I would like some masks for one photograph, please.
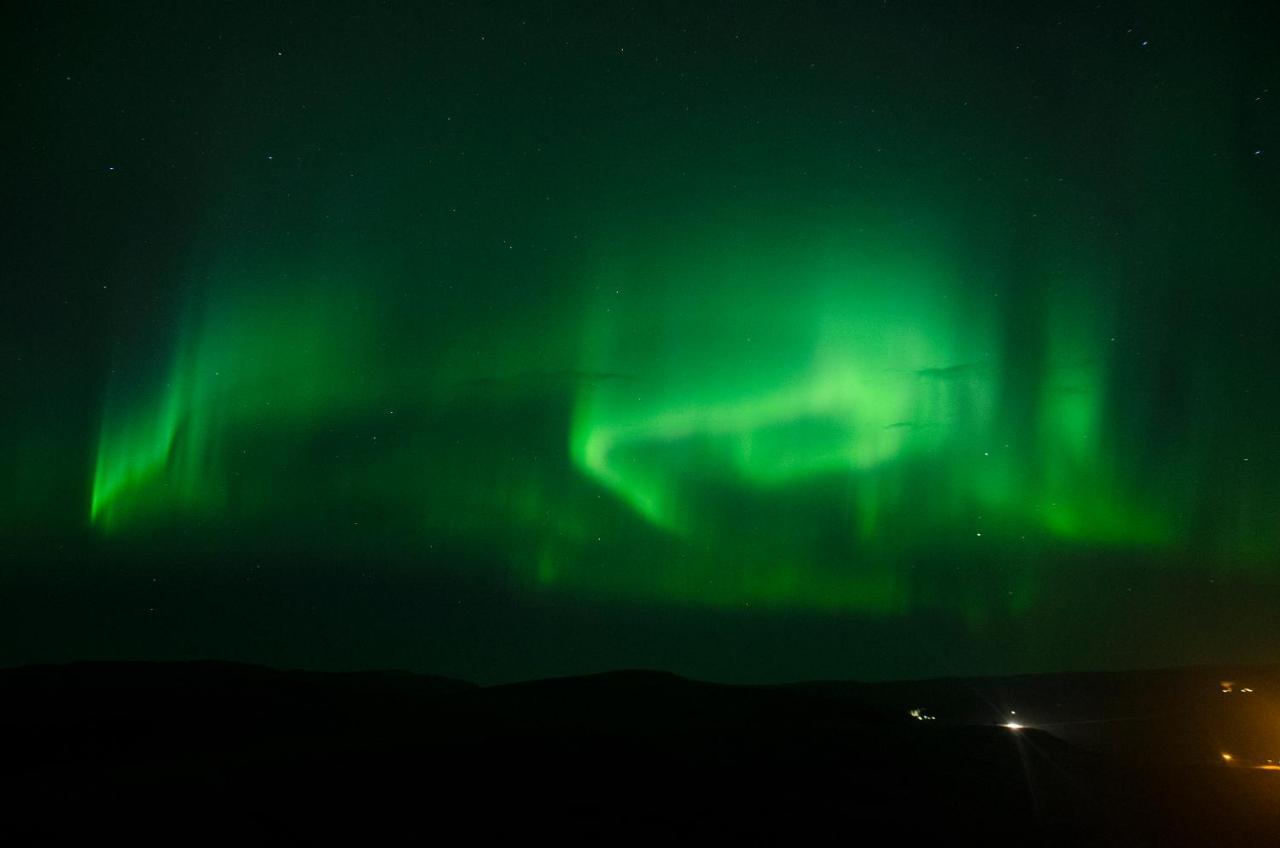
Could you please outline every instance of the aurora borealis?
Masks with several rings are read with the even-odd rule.
[[[185,13],[91,12],[55,5],[14,29],[10,195],[24,212],[6,234],[5,372],[10,402],[3,507],[15,660],[82,653],[223,655],[304,664],[410,664],[484,679],[642,663],[737,679],[958,673],[1275,657],[1265,612],[1280,598],[1280,365],[1275,140],[1280,80],[1262,25],[1245,6],[1138,4],[974,11],[883,3],[673,6],[639,12],[605,4],[443,6],[313,4],[288,12],[210,3]]]

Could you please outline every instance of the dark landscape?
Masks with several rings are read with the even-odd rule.
[[[1263,840],[1280,828],[1280,727],[1276,722],[1280,667],[1189,669],[884,683],[826,682],[763,686],[711,684],[662,672],[637,670],[482,687],[459,680],[396,671],[339,673],[279,670],[223,662],[81,663],[0,671],[0,693],[10,733],[3,768],[11,824],[37,833],[126,824],[129,832],[222,832],[282,836],[319,835],[353,827],[367,833],[406,826],[430,832],[563,840],[721,840],[756,843],[835,835],[909,838],[975,832],[1028,844],[1174,845]]]

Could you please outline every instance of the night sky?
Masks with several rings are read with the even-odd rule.
[[[491,681],[646,665],[717,680],[872,678],[1280,660],[1280,73],[1275,22],[1260,3],[464,3],[39,4],[5,11],[0,374],[0,664],[92,658],[222,658],[317,668],[401,667]]]

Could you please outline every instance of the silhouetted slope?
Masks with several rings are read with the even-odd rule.
[[[2,774],[20,826],[180,823],[281,835],[322,834],[353,825],[364,831],[408,824],[436,835],[458,828],[476,834],[619,841],[640,837],[761,842],[885,832],[904,838],[975,830],[1021,844],[1201,844],[1222,834],[1261,839],[1280,833],[1280,775],[1201,756],[1229,732],[1244,739],[1258,711],[1268,709],[1275,669],[1235,670],[1255,683],[1250,693],[1221,693],[1217,673],[1201,670],[876,684],[820,683],[785,686],[731,686],[693,681],[661,672],[631,671],[488,687],[401,672],[342,674],[284,671],[225,663],[95,663],[1,671],[0,692],[11,734]],[[1064,740],[1052,725],[1127,727],[1136,713],[1174,717],[1147,721],[1122,751],[1111,744],[1112,730],[1075,743]],[[1016,732],[997,724],[1012,709],[1031,726]],[[922,706],[932,721],[907,715]]]

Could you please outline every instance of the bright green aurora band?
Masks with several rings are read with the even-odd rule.
[[[380,533],[491,549],[495,541],[527,582],[565,591],[705,604],[841,609],[893,616],[931,607],[968,617],[1030,609],[1035,602],[1036,570],[1027,561],[1061,545],[1102,545],[1138,553],[1188,544],[1185,528],[1172,517],[1189,492],[1139,490],[1127,476],[1120,446],[1108,431],[1118,333],[1091,269],[1060,262],[1031,310],[1016,291],[1032,284],[975,267],[927,227],[885,223],[870,215],[821,234],[790,234],[758,225],[707,226],[672,243],[612,247],[582,269],[576,308],[562,300],[559,314],[581,316],[563,331],[566,359],[529,366],[530,347],[554,358],[556,348],[513,323],[500,342],[463,335],[435,347],[409,342],[414,315],[396,317],[377,300],[378,287],[339,281],[212,286],[189,311],[164,370],[133,391],[112,393],[104,417],[94,471],[90,519],[106,536],[131,536],[155,527],[260,527],[285,522],[302,501],[326,512],[358,538],[364,513]],[[957,557],[985,563],[987,580],[942,588],[919,563]]]

